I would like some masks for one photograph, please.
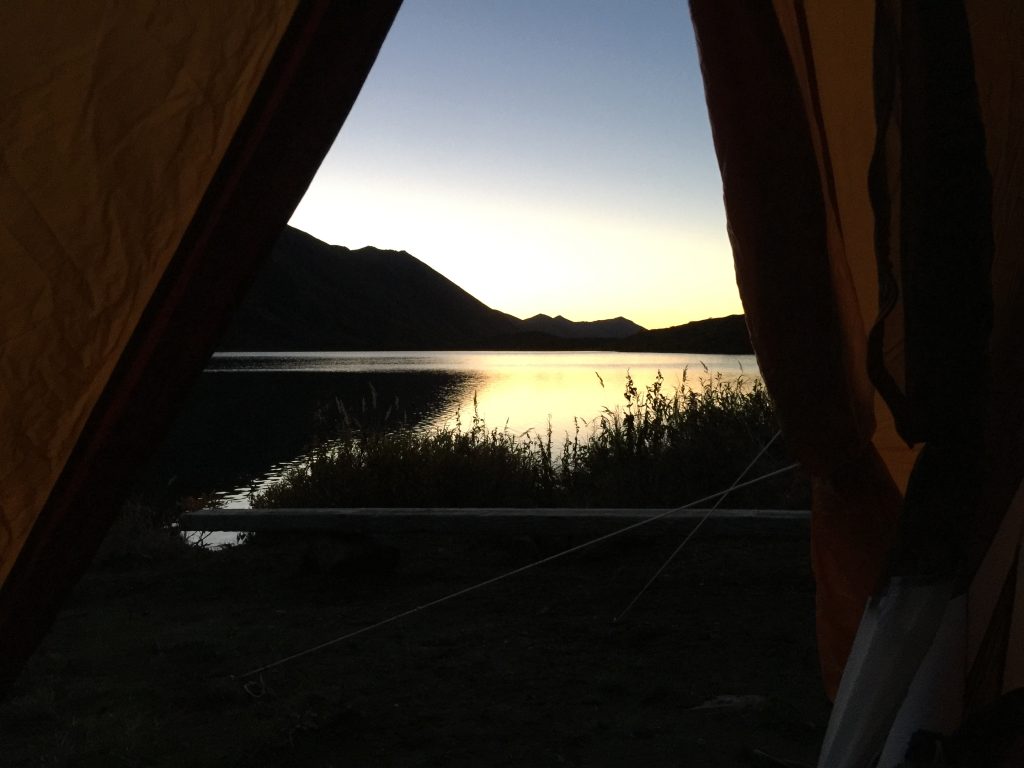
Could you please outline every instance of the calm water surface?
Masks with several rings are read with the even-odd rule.
[[[346,410],[357,413],[368,397],[379,397],[378,409],[389,406],[396,397],[400,408],[427,387],[436,387],[408,421],[424,432],[460,422],[465,429],[471,427],[474,409],[490,428],[506,428],[516,434],[545,434],[550,424],[554,443],[559,444],[579,427],[582,437],[589,433],[591,422],[605,411],[624,406],[623,390],[628,373],[640,390],[652,383],[660,370],[664,378],[664,391],[670,394],[686,381],[692,385],[716,373],[727,379],[759,377],[754,356],[734,356],[649,353],[585,352],[313,352],[307,353],[216,353],[205,372],[222,388],[229,387],[233,377],[248,381],[272,376],[278,380],[325,381],[328,374],[333,380],[350,386],[363,385],[360,403],[345,402]],[[302,452],[267,467],[254,481],[257,487],[275,479],[286,469],[303,459]],[[223,488],[218,493],[229,506],[246,506],[250,486]],[[402,387],[418,389],[403,394]]]

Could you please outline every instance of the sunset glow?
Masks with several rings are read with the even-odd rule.
[[[354,248],[366,245],[408,251],[488,305],[523,318],[542,312],[584,321],[622,315],[652,329],[740,311],[721,201],[721,185],[710,136],[696,52],[685,4],[661,1],[644,5],[645,15],[613,2],[564,2],[553,11],[546,2],[475,3],[407,0],[350,117],[291,223],[321,239]]]

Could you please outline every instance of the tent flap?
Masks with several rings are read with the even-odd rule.
[[[820,154],[825,145],[813,137],[819,124],[803,95],[810,86],[801,84],[776,13],[769,5],[692,1],[691,10],[700,52],[710,119],[720,166],[739,289],[762,375],[775,401],[783,429],[799,458],[815,478],[815,515],[812,522],[818,590],[819,636],[827,689],[834,692],[863,607],[881,581],[900,496],[887,469],[874,457],[874,394],[865,365],[866,336],[853,274],[865,271],[847,268],[847,252],[830,213],[839,198],[827,199],[838,178],[826,171],[831,161]],[[869,157],[862,153],[864,178]]]
[[[1024,13],[1016,3],[967,0],[937,4],[892,0],[856,0],[839,4],[781,0],[766,4],[691,0],[739,285],[754,346],[789,443],[813,477],[812,554],[818,588],[818,633],[827,690],[834,691],[859,626],[866,599],[893,589],[892,576],[923,584],[953,583],[961,594],[989,552],[999,552],[1000,568],[982,567],[984,586],[975,580],[965,612],[972,659],[965,683],[967,716],[991,704],[1022,666],[1012,640],[1021,633],[1024,591],[1019,589],[1018,535],[998,533],[1024,471],[1024,219],[1020,208],[1024,141],[1024,70]],[[898,701],[890,697],[882,720],[890,719]],[[910,596],[906,611],[921,609]]]
[[[0,66],[4,102],[16,105],[0,119],[3,138],[31,137],[35,143],[20,158],[28,169],[0,192],[16,201],[0,231],[22,256],[11,265],[36,264],[25,278],[16,272],[0,279],[0,311],[17,315],[30,303],[32,319],[28,326],[0,324],[4,354],[0,375],[3,472],[0,547],[0,688],[9,684],[49,623],[62,596],[84,570],[132,482],[133,474],[155,445],[211,351],[234,306],[295,208],[353,104],[397,11],[399,1],[338,3],[313,1],[241,4],[177,3],[89,4],[73,15],[38,4],[9,13],[25,44],[0,53],[37,76],[19,82]],[[46,100],[58,81],[72,98]],[[37,131],[33,126],[52,115],[53,130]],[[96,130],[65,132],[68,120]],[[49,151],[56,159],[39,172],[40,157]]]

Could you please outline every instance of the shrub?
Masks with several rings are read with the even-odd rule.
[[[403,424],[385,427],[387,419],[353,420],[339,403],[343,419],[334,436],[314,449],[305,463],[289,471],[283,479],[252,495],[253,507],[348,507],[371,506],[416,507],[673,507],[729,487],[777,430],[773,405],[760,379],[729,379],[706,373],[693,387],[685,375],[673,394],[666,393],[660,371],[653,383],[640,391],[627,372],[622,408],[608,409],[582,430],[578,419],[574,436],[567,435],[560,452],[554,450],[550,425],[545,435],[517,434],[488,427],[475,408],[470,428],[464,430],[460,421],[424,435]],[[808,505],[804,489],[784,477],[730,495],[723,506],[791,507]],[[780,441],[751,469],[750,477],[791,463]]]
[[[187,548],[174,523],[177,517],[177,512],[158,506],[147,505],[137,500],[130,500],[123,505],[105,537],[96,555],[96,561],[103,566],[127,566],[137,563],[165,559],[172,556],[183,554]]]

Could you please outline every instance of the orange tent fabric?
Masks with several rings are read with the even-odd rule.
[[[968,687],[973,708],[982,706],[1008,687],[1015,652],[1008,627],[1020,627],[1023,601],[1013,597],[1020,529],[1002,525],[1024,472],[1024,401],[1019,384],[1024,355],[1020,331],[1024,324],[1024,217],[1020,212],[1024,94],[1019,90],[1024,16],[1012,2],[953,2],[934,5],[887,0],[832,3],[777,0],[770,5],[691,0],[691,11],[698,38],[740,289],[759,362],[790,442],[813,477],[813,558],[818,586],[819,644],[826,687],[835,692],[864,605],[890,575],[921,576],[941,570],[967,584],[1001,535],[1011,539],[1003,567],[972,594],[1003,594],[1004,620],[992,612],[971,612],[972,636],[980,638]]]
[[[224,4],[190,1],[170,3],[6,4],[0,9],[0,147],[0,466],[0,686],[10,680],[47,625],[62,595],[84,569],[146,452],[166,425],[192,378],[197,375],[234,303],[299,201],[350,108],[398,9],[399,1],[356,3],[296,0]]]
[[[120,13],[93,3],[68,9],[57,3],[32,15],[10,3],[1,10],[0,25],[5,31],[0,102],[7,105],[3,120],[4,167],[0,180],[5,222],[0,234],[5,267],[3,322],[4,375],[1,421],[14,427],[0,446],[0,537],[0,582],[5,578],[68,457],[216,171],[255,92],[294,9],[295,2],[264,5],[239,24],[226,7],[199,14],[137,4]],[[189,108],[204,100],[208,109]]]
[[[828,688],[834,691],[866,600],[879,586],[898,511],[899,490],[874,446],[876,398],[867,373],[867,336],[860,295],[848,264],[837,180],[824,153],[840,151],[824,132],[809,91],[810,63],[802,59],[803,88],[776,14],[771,7],[693,2],[691,7],[700,49],[710,115],[721,169],[738,282],[761,371],[780,412],[783,430],[814,478],[813,542],[818,592],[820,654]],[[867,223],[855,219],[867,205],[866,190],[846,193],[855,209],[845,217],[863,245]],[[870,283],[872,269],[857,272]],[[865,171],[869,152],[860,146]],[[863,88],[850,95],[865,96]]]

